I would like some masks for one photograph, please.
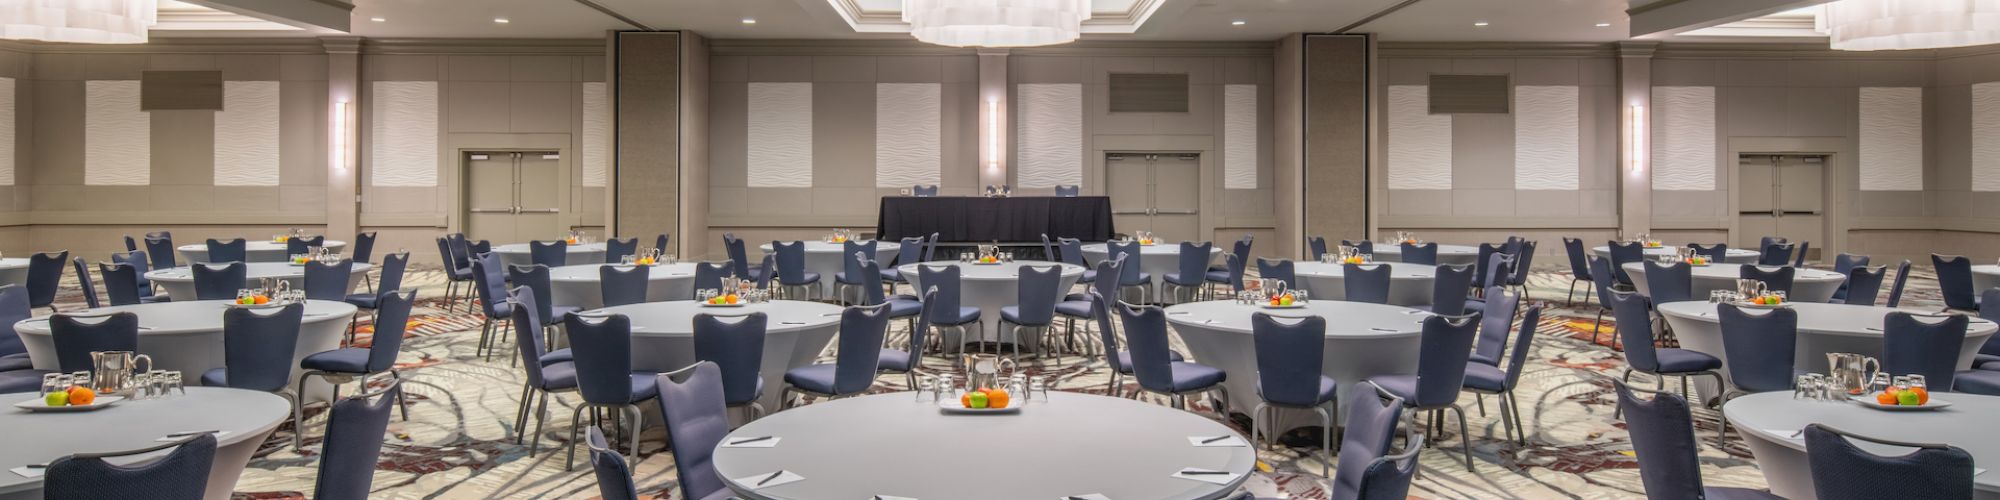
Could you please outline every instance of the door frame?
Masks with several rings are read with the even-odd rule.
[[[572,194],[574,180],[579,175],[574,158],[575,149],[571,145],[571,134],[535,134],[472,133],[468,134],[449,134],[442,150],[447,154],[450,162],[444,172],[443,186],[447,187],[440,207],[446,215],[446,232],[461,233],[466,229],[465,164],[466,155],[477,152],[501,153],[554,151],[559,155],[558,166],[561,172],[558,183],[558,199],[565,212],[557,219],[563,224],[573,228],[580,225],[581,219],[574,209]]]
[[[1091,156],[1086,166],[1084,190],[1089,194],[1108,195],[1107,185],[1110,181],[1107,160],[1109,154],[1197,154],[1199,176],[1198,185],[1198,234],[1202,236],[1198,241],[1211,241],[1220,222],[1215,191],[1222,182],[1220,168],[1215,159],[1216,153],[1213,136],[1201,135],[1179,136],[1124,136],[1094,135],[1090,149]]]
[[[1726,241],[1737,241],[1740,230],[1738,219],[1740,175],[1740,160],[1743,155],[1824,156],[1826,171],[1822,178],[1823,214],[1822,229],[1828,240],[1816,244],[1822,251],[1820,262],[1846,251],[1850,221],[1851,194],[1858,188],[1859,179],[1854,140],[1837,137],[1731,137],[1728,141],[1725,153],[1727,174],[1724,188],[1727,205],[1724,223],[1727,230]]]

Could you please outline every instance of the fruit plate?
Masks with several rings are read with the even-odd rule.
[[[975,261],[971,263],[974,265],[999,265],[1004,263],[1002,262],[985,262]]]
[[[93,411],[109,407],[116,404],[125,398],[117,396],[99,396],[89,405],[47,406],[45,401],[40,398],[31,399],[15,403],[15,407],[31,412],[45,412],[49,413],[72,412],[84,412]]]
[[[1876,398],[1879,393],[1871,393],[1866,395],[1849,397],[1854,402],[1868,408],[1885,411],[1923,411],[1936,410],[1952,406],[1951,402],[1933,397],[1922,405],[1887,405],[1879,403]]]
[[[940,410],[947,414],[1014,414],[1021,412],[1022,404],[1018,401],[1009,401],[1012,406],[1005,408],[966,408],[957,398],[943,398],[938,403]]]
[[[731,304],[714,304],[705,302],[701,302],[702,307],[728,308],[741,307],[745,306],[747,304],[742,302]]]
[[[232,301],[227,304],[230,308],[251,309],[259,310],[264,309],[280,308],[288,305],[288,303],[277,301],[269,301],[263,304],[241,304]]]
[[[1272,305],[1268,303],[1259,303],[1259,307],[1266,309],[1297,309],[1304,308],[1306,304],[1294,302],[1296,303],[1289,305]]]
[[[1746,301],[1737,301],[1730,304],[1743,308],[1754,309],[1773,309],[1789,307],[1790,303],[1786,302],[1775,304],[1758,304]]]

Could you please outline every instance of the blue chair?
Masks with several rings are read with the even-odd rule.
[[[552,304],[553,299],[542,300],[543,297],[553,297],[549,268],[538,265],[529,266],[508,266],[508,280],[518,287],[525,287],[534,291],[539,307],[538,318],[561,318],[567,315],[582,310],[577,306],[558,306]],[[553,327],[550,323],[545,323],[545,327]]]
[[[1899,307],[1900,300],[1904,291],[1909,275],[1911,263],[1908,259],[1901,261],[1898,267],[1897,275],[1886,301],[1885,306],[1891,308]]]
[[[305,304],[293,303],[278,308],[270,314],[263,314],[248,308],[228,308],[223,314],[224,367],[211,369],[199,376],[202,386],[251,390],[278,394],[296,405],[293,394],[283,392],[291,378],[291,360],[296,350]]]
[[[1424,447],[1422,439],[1412,432],[1405,444],[1406,453],[1395,456],[1388,455],[1406,403],[1399,398],[1363,398],[1350,402],[1335,475],[1330,479],[1332,498],[1378,500],[1407,498],[1405,494],[1394,494],[1374,471],[1386,461],[1408,462],[1408,473],[1414,473],[1414,457]],[[1378,488],[1383,488],[1383,495],[1369,495]],[[1403,483],[1405,492],[1408,484],[1406,479]]]
[[[699,362],[692,366],[660,375],[656,382],[661,411],[666,424],[682,495],[685,499],[720,500],[730,498],[733,494],[714,469],[713,454],[731,428],[725,409],[726,388],[721,369],[712,363]]]
[[[1421,244],[1415,244],[1404,242],[1399,244],[1401,251],[1401,262],[1424,265],[1437,265],[1438,244],[1434,242]]]
[[[1163,309],[1152,306],[1136,306],[1120,301],[1115,307],[1123,325],[1130,348],[1130,361],[1136,378],[1142,391],[1168,395],[1174,408],[1186,410],[1186,396],[1190,394],[1208,394],[1220,416],[1226,419],[1229,414],[1227,388],[1223,384],[1228,374],[1220,369],[1196,363],[1174,360],[1169,345],[1168,330]]]
[[[1372,241],[1366,239],[1357,241],[1352,241],[1343,239],[1339,242],[1343,246],[1355,248],[1357,252],[1364,254],[1374,254],[1374,245]],[[1323,239],[1321,246],[1324,247]]]
[[[1883,326],[1883,350],[1880,367],[1885,373],[1900,374],[1915,374],[1924,376],[1928,385],[1936,387],[1953,387],[1957,364],[1969,324],[1967,316],[1954,314],[1914,314],[1906,312],[1891,312],[1885,316]]]
[[[1328,252],[1327,244],[1324,237],[1316,236],[1309,238],[1307,242],[1310,256],[1313,261],[1321,261]]]
[[[1586,259],[1586,251],[1583,243],[1580,239],[1564,237],[1563,241],[1571,272],[1571,280],[1568,293],[1566,297],[1565,306],[1573,305],[1574,291],[1578,282],[1592,282],[1593,278]],[[1586,286],[1586,303],[1591,298],[1594,286]]]
[[[776,281],[784,295],[791,296],[791,289],[796,288],[804,291],[804,297],[809,300],[813,298],[819,288],[820,274],[805,270],[806,253],[803,240],[790,243],[784,243],[774,240],[771,244],[773,248],[772,253],[775,257],[776,273]]]
[[[166,302],[170,299],[164,295],[156,294],[153,285],[145,275],[151,270],[150,259],[144,251],[132,252],[112,255],[112,264],[123,264],[132,268],[136,286],[137,300],[141,303]]]
[[[237,261],[216,266],[215,264],[200,262],[192,264],[191,269],[196,295],[195,300],[231,300],[236,298],[240,290],[247,288],[247,264]]]
[[[940,244],[940,233],[934,232],[928,236],[928,238],[923,257],[923,261],[927,262],[935,260],[935,253]]]
[[[56,351],[58,370],[64,373],[95,370],[90,353],[98,351],[138,351],[138,316],[129,312],[119,312],[102,316],[79,316],[64,314],[56,314],[49,317],[52,341]],[[85,322],[84,319],[101,319],[96,322]]]
[[[1692,267],[1685,262],[1678,261],[1664,264],[1649,260],[1642,264],[1648,282],[1649,302],[1654,306],[1665,303],[1689,301],[1693,300]]]
[[[79,257],[73,259],[73,266],[79,278],[80,291],[84,298],[87,308],[98,308],[101,304],[97,292],[88,272],[88,267],[83,258]]]
[[[1453,317],[1434,315],[1424,318],[1417,373],[1371,377],[1365,380],[1376,388],[1384,398],[1400,398],[1405,410],[1432,412],[1432,422],[1441,422],[1439,412],[1449,409],[1458,417],[1460,438],[1463,443],[1465,461],[1469,472],[1474,468],[1470,452],[1470,437],[1466,430],[1466,417],[1463,410],[1456,402],[1465,382],[1470,350],[1479,324],[1480,315],[1474,314]]]
[[[1725,400],[1745,394],[1789,390],[1793,388],[1795,372],[1795,353],[1798,317],[1796,310],[1785,308],[1753,313],[1732,304],[1719,304],[1717,312],[1729,376],[1736,389],[1723,396]],[[1688,393],[1684,377],[1682,392]]]
[[[170,234],[162,232],[157,236],[148,235],[144,240],[145,250],[150,258],[152,267],[156,269],[168,269],[179,266],[175,255],[177,251]]]
[[[936,303],[937,287],[933,287],[923,295],[919,303],[919,310],[907,340],[906,350],[887,347],[881,348],[878,364],[878,373],[897,374],[905,375],[907,387],[913,390],[917,387],[916,378],[917,370],[922,367],[922,353],[925,347],[926,334],[929,329],[928,319],[932,313],[932,306]]]
[[[892,266],[881,270],[881,280],[893,288],[897,284],[908,284],[908,278],[902,275],[898,268],[904,265],[917,263],[923,261],[924,237],[908,237],[899,240],[898,253]]]
[[[1760,240],[1758,247],[1760,249],[1776,244],[1784,244],[1788,243],[1788,239],[1783,237],[1773,236],[1762,236]],[[1786,258],[1790,258],[1788,254]]]
[[[1294,261],[1286,259],[1273,260],[1260,257],[1257,262],[1260,278],[1267,280],[1274,280],[1283,282],[1290,286],[1295,287],[1299,285],[1296,274]]]
[[[1803,241],[1798,244],[1798,249],[1795,255],[1795,260],[1792,264],[1793,267],[1805,267],[1809,252],[1810,245],[1808,241]]]
[[[1932,254],[1931,258],[1937,274],[1938,286],[1942,294],[1946,309],[1977,312],[1980,308],[1978,292],[1974,288],[1970,259],[1963,256],[1952,256]]]
[[[766,274],[758,270],[753,270],[748,259],[744,241],[737,238],[731,233],[724,233],[723,237],[726,252],[729,258],[729,262],[733,263],[736,277],[760,281],[767,278]]]
[[[349,379],[362,381],[361,390],[366,392],[367,380],[383,374],[400,383],[400,374],[394,366],[400,351],[400,347],[407,332],[408,321],[417,291],[401,293],[395,290],[384,290],[377,301],[375,329],[369,347],[363,348],[350,347],[319,352],[306,357],[298,364],[303,371],[297,382],[297,394],[303,394],[307,378],[322,378],[332,384],[334,397],[338,398],[340,384]],[[295,450],[302,445],[304,401],[295,401]],[[403,419],[408,420],[407,404],[399,390],[397,396]]]
[[[784,378],[787,385],[781,397],[781,411],[794,405],[793,393],[809,396],[836,398],[863,394],[873,386],[889,319],[886,305],[848,307],[842,314],[838,338],[836,363],[810,365],[786,370]]]
[[[453,236],[445,236],[436,238],[443,264],[443,271],[447,280],[447,286],[444,297],[447,312],[451,311],[456,302],[456,297],[463,292],[457,289],[463,284],[474,284],[473,271],[469,261],[461,261],[454,247],[454,241],[463,242]]]
[[[65,250],[51,253],[37,253],[29,256],[29,260],[26,285],[29,292],[29,299],[32,308],[48,307],[53,314],[56,310],[53,305],[64,268],[69,262],[69,252]],[[230,297],[234,298],[235,290],[230,290]]]
[[[709,362],[721,367],[726,407],[747,407],[750,413],[746,421],[754,420],[765,414],[765,410],[758,401],[764,393],[764,381],[761,374],[763,354],[768,327],[768,316],[761,311],[745,315],[725,317],[707,314],[697,314],[692,321],[694,356],[698,362]]]
[[[1529,293],[1526,287],[1527,280],[1532,267],[1532,263],[1538,247],[1538,242],[1531,240],[1518,240],[1511,264],[1512,273],[1507,280],[1506,285],[1516,288],[1523,297],[1528,297]]]
[[[1480,243],[1477,248],[1476,260],[1477,272],[1472,284],[1472,288],[1483,291],[1491,283],[1495,282],[1499,275],[1495,266],[1505,261],[1501,257],[1511,258],[1511,254],[1504,251],[1504,245],[1499,245],[1488,243]]]
[[[1720,359],[1702,352],[1675,348],[1659,348],[1655,346],[1650,311],[1644,298],[1633,292],[1612,292],[1601,296],[1611,308],[1617,323],[1617,334],[1623,341],[1627,365],[1620,379],[1628,382],[1633,371],[1655,375],[1662,385],[1666,376],[1680,377],[1684,387],[1688,376],[1712,376],[1720,386],[1726,386],[1727,382],[1718,371],[1723,367]]]
[[[1177,272],[1167,273],[1162,277],[1162,296],[1171,290],[1174,303],[1182,302],[1179,294],[1185,290],[1188,294],[1188,301],[1199,300],[1202,289],[1206,286],[1208,269],[1213,244],[1208,242],[1197,244],[1189,242],[1181,242],[1179,250]]]
[[[601,428],[591,425],[586,434],[589,457],[592,463],[594,476],[598,482],[600,495],[603,500],[638,500],[638,496],[630,468],[623,456],[611,449]]]
[[[24,287],[14,284],[0,285],[0,325],[12,325],[32,317],[32,309],[28,304],[27,291]],[[0,335],[0,372],[4,372],[30,369],[32,364],[22,341],[18,335]]]
[[[1119,294],[1116,280],[1104,280],[1089,283],[1085,292],[1070,294],[1064,297],[1063,301],[1055,305],[1055,314],[1066,319],[1066,331],[1072,333],[1071,340],[1073,345],[1076,322],[1080,320],[1084,321],[1087,343],[1089,339],[1087,332],[1092,322],[1100,316],[1091,297],[1091,293],[1115,295]],[[1095,270],[1086,272],[1113,276],[1119,275],[1121,260],[1107,259],[1099,262]]]
[[[1708,258],[1711,263],[1723,263],[1727,261],[1729,245],[1721,243],[1705,246],[1694,243],[1688,243],[1687,248],[1695,255],[1702,256]]]
[[[545,241],[529,241],[531,263],[551,268],[567,266],[568,244],[566,240]]]
[[[1886,267],[1878,266],[1874,267],[1858,266],[1846,271],[1846,278],[1841,287],[1837,297],[1830,300],[1829,303],[1854,305],[1872,306],[1876,304],[1886,273]]]
[[[721,262],[706,262],[696,263],[691,293],[690,297],[696,296],[700,290],[720,290],[724,278],[732,275],[732,262],[728,261]]]
[[[1611,311],[1612,303],[1607,298],[1614,290],[1613,286],[1615,279],[1611,269],[1610,261],[1602,256],[1589,256],[1587,265],[1592,276],[1593,287],[1597,289],[1599,306],[1593,328],[1592,344],[1596,343],[1602,326],[1604,315]],[[1618,351],[1620,343],[1619,336],[1613,335],[1613,349]],[[1644,297],[1640,296],[1642,303]]]
[[[311,300],[344,301],[352,290],[351,284],[353,261],[343,259],[334,264],[324,264],[316,260],[307,262],[303,274],[304,288],[307,298]]]
[[[1842,253],[1836,256],[1833,271],[1843,276],[1850,276],[1850,272],[1856,268],[1867,267],[1870,259],[1868,256]],[[1832,298],[1838,301],[1844,300],[1849,289],[1853,284],[1851,280],[1842,283],[1836,290]]]
[[[1520,419],[1520,408],[1513,393],[1526,360],[1527,351],[1532,345],[1532,340],[1538,328],[1541,310],[1541,306],[1529,306],[1516,335],[1508,364],[1504,372],[1499,368],[1497,363],[1485,363],[1476,358],[1479,354],[1477,350],[1467,364],[1463,390],[1474,393],[1479,399],[1483,416],[1484,410],[1483,395],[1495,395],[1499,401],[1503,426],[1518,443],[1525,445],[1526,429]],[[1491,315],[1483,320],[1480,342],[1484,342],[1487,335],[1485,328],[1493,324]]]
[[[1074,185],[1057,185],[1055,188],[1055,197],[1075,197],[1079,196],[1080,190],[1080,186]]]
[[[1433,295],[1431,304],[1416,307],[1440,314],[1452,316],[1464,314],[1469,300],[1469,289],[1474,277],[1474,266],[1438,265],[1433,272]]]
[[[638,245],[638,238],[629,238],[622,240],[614,238],[607,238],[604,243],[606,249],[603,264],[622,264],[624,257],[637,255]]]
[[[208,253],[206,262],[217,263],[240,262],[247,262],[247,243],[242,237],[225,241],[211,239],[205,240]]]
[[[406,251],[386,255],[381,265],[381,291],[386,292],[400,291],[409,256]],[[372,291],[367,293],[348,294],[341,300],[360,309],[373,312],[379,309],[381,293]],[[357,322],[350,322],[345,345],[353,346],[357,332]]]
[[[913,195],[917,197],[937,197],[939,191],[937,185],[917,185],[912,188]]]
[[[618,411],[614,416],[623,417],[630,423],[630,455],[638,457],[638,439],[644,420],[638,404],[658,397],[655,372],[633,370],[632,366],[631,343],[631,323],[628,317],[618,314],[588,318],[575,314],[567,314],[564,318],[564,329],[568,332],[575,361],[577,383],[582,400],[574,409],[570,426],[570,443],[577,442],[578,425],[583,423],[582,415],[585,409],[614,409]],[[575,447],[571,444],[566,460],[566,470],[573,470]]]
[[[1698,447],[1688,403],[1679,395],[1630,387],[1625,382],[1616,382],[1619,409],[1624,415],[1645,493],[1649,498],[1782,499],[1763,490],[1704,486],[1698,461]],[[1641,400],[1634,396],[1634,391],[1651,394],[1652,400]]]
[[[292,255],[307,254],[311,248],[324,246],[324,236],[299,236],[287,238],[286,243],[287,255]]]
[[[1633,283],[1624,267],[1624,264],[1644,261],[1644,247],[1638,242],[1626,242],[1608,241],[1612,267],[1613,277],[1618,281],[1614,284],[1630,289]]]
[[[508,299],[518,355],[525,370],[525,379],[514,428],[516,433],[515,444],[519,445],[528,433],[524,432],[530,415],[530,402],[539,399],[534,408],[535,428],[530,446],[530,457],[537,453],[547,415],[547,405],[550,394],[574,392],[578,390],[577,371],[572,351],[566,349],[556,352],[545,352],[544,324],[537,315],[539,307],[532,290],[522,287],[514,290]]]
[[[1095,283],[1098,273],[1086,262],[1082,250],[1082,243],[1079,239],[1071,238],[1057,238],[1058,250],[1061,255],[1061,262],[1086,268],[1084,275],[1076,282],[1079,284],[1088,284]],[[1081,300],[1081,294],[1076,294],[1072,297],[1068,297],[1064,300]]]
[[[1994,369],[2000,369],[2000,365],[1989,365],[1989,363],[2000,363],[2000,340],[1994,339],[2000,335],[1991,336],[1983,343],[1972,364],[1973,368]],[[1990,300],[1995,301],[2000,301],[2000,287],[1986,289],[1982,294],[1982,302]],[[1993,312],[1981,311],[1980,317],[1988,321],[2000,322],[2000,308],[1996,308]],[[12,324],[5,316],[0,314],[0,324]],[[11,309],[11,306],[0,306],[0,310]],[[0,293],[4,293],[5,288],[0,286]],[[25,319],[26,315],[22,313],[16,313],[21,314],[20,318]],[[4,353],[6,349],[0,349],[0,353]],[[22,312],[26,309],[17,309]]]
[[[1274,432],[1263,431],[1262,420],[1266,410],[1276,408],[1309,410],[1319,414],[1324,428],[1322,450],[1333,450],[1332,442],[1337,431],[1332,413],[1337,410],[1337,380],[1323,374],[1326,320],[1320,316],[1289,318],[1283,322],[1268,314],[1257,312],[1251,317],[1257,376],[1257,391],[1261,401],[1252,411],[1251,441],[1257,444],[1260,431],[1267,437]],[[1330,476],[1327,460],[1322,462],[1322,476]]]
[[[962,353],[966,326],[971,325],[977,326],[981,329],[979,338],[984,338],[983,325],[980,321],[981,312],[977,307],[963,306],[961,298],[961,269],[955,266],[934,267],[927,265],[918,265],[918,284],[927,289],[936,289],[935,305],[925,302],[931,312],[924,318],[933,328],[948,327],[959,333],[957,337],[944,337],[947,348],[956,343]]]
[[[496,323],[510,319],[512,315],[512,303],[506,300],[506,275],[500,258],[497,254],[487,253],[479,256],[472,261],[471,268],[483,315],[481,339],[476,349],[476,353],[488,359],[497,347],[501,336],[495,327]],[[547,294],[537,293],[537,298]]]
[[[1486,311],[1482,312],[1482,319],[1472,353],[1469,358],[1471,362],[1497,366],[1505,355],[1506,340],[1519,311],[1519,304],[1524,296],[1507,292],[1503,286],[1493,286],[1486,290],[1484,300],[1491,304]]]
[[[1047,347],[1047,338],[1052,330],[1055,317],[1054,309],[1059,298],[1063,292],[1061,280],[1061,266],[1038,267],[1021,265],[1018,269],[1016,304],[1001,307],[1001,331],[1013,333],[1014,358],[1019,359],[1021,345],[1025,338],[1022,334],[1023,329],[1034,330],[1038,337],[1036,349],[1038,356],[1042,349]]]
[[[1770,291],[1783,291],[1789,293],[1793,284],[1796,268],[1787,266],[1770,269],[1754,265],[1741,265],[1739,275],[1740,279],[1749,279],[1763,282]]]
[[[773,253],[767,253],[762,257],[760,265],[753,270],[753,274],[758,277],[752,280],[756,288],[760,288],[767,289],[771,288],[771,281],[775,279],[777,275],[775,268],[775,263],[776,255]]]
[[[1894,498],[1938,500],[1969,500],[1974,498],[1975,459],[1965,450],[1945,444],[1902,442],[1857,435],[1816,423],[1807,425],[1803,430],[1808,462],[1815,492],[1820,500],[1852,500]],[[1858,447],[1850,439],[1901,448],[1917,448],[1914,452],[1893,456],[1881,456]],[[1883,478],[1896,478],[1888,482]]]
[[[1107,258],[1116,259],[1123,259],[1125,263],[1117,280],[1120,288],[1119,296],[1123,297],[1126,290],[1136,288],[1141,291],[1141,301],[1145,303],[1152,302],[1152,278],[1149,273],[1142,272],[1142,247],[1137,241],[1131,242],[1107,242]]]
[[[670,238],[668,234],[663,233],[656,236],[653,249],[662,254],[668,254],[675,253],[670,249],[669,244]]]
[[[338,401],[330,409],[326,438],[320,453],[318,474],[315,480],[315,500],[365,500],[370,498],[373,476],[379,461],[389,418],[390,402],[402,400],[401,381],[394,381],[385,387]]]
[[[1206,282],[1213,287],[1217,285],[1227,287],[1233,292],[1245,289],[1243,278],[1251,258],[1249,254],[1252,246],[1251,237],[1247,235],[1235,244],[1232,252],[1224,255],[1224,263],[1219,269],[1211,267],[1205,277]],[[1211,288],[1210,297],[1216,297]]]
[[[650,283],[649,266],[623,266],[612,264],[599,265],[601,299],[604,307],[610,307],[647,302]]]
[[[1795,248],[1793,244],[1783,243],[1768,243],[1761,246],[1761,252],[1757,264],[1761,266],[1785,266],[1791,264],[1791,256]]]
[[[1483,256],[1481,260],[1484,264],[1480,266],[1478,274],[1472,281],[1471,286],[1480,291],[1481,297],[1469,298],[1465,303],[1465,309],[1470,312],[1483,312],[1486,308],[1484,295],[1489,287],[1506,287],[1509,276],[1513,275],[1515,256],[1500,250],[1504,247],[1481,243]],[[1486,248],[1491,248],[1492,252],[1487,252]]]
[[[878,241],[869,240],[862,244],[851,240],[842,243],[843,250],[841,254],[842,271],[836,272],[834,277],[837,299],[845,305],[848,290],[855,289],[871,284],[880,287],[880,270],[862,275],[859,262],[863,259],[874,261],[878,248]],[[856,302],[863,300],[858,294]]]
[[[377,237],[377,232],[358,232],[354,243],[349,249],[349,260],[362,263],[372,263],[372,249]]]
[[[1391,267],[1386,264],[1363,265],[1348,263],[1343,265],[1343,287],[1346,301],[1379,304],[1388,304],[1392,273]]]
[[[45,470],[40,497],[57,500],[132,498],[194,500],[204,497],[210,472],[214,464],[217,442],[213,434],[203,433],[169,442],[134,450],[105,453],[79,453],[53,460]],[[118,465],[107,462],[105,458],[119,458],[121,463],[131,463],[129,458],[163,451],[167,453],[154,459],[142,460],[136,465]]]

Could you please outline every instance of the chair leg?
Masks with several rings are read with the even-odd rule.
[[[528,417],[529,413],[532,408],[533,387],[524,382],[518,409],[515,428],[516,436],[515,441],[516,445],[522,444],[525,437]]]
[[[630,456],[635,461],[639,461],[639,441],[643,415],[637,405],[627,405],[620,408],[620,414],[622,418],[629,409],[632,417],[624,419],[629,423],[630,429],[629,433],[630,439]]]
[[[402,418],[405,422],[409,421],[407,400],[405,395],[407,391],[400,388],[397,393],[397,401]],[[399,373],[393,369],[388,372],[390,376],[400,383],[402,380]]]
[[[1467,468],[1471,473],[1474,469],[1472,458],[1470,454],[1470,438],[1467,429],[1467,418],[1462,408],[1456,405],[1448,407],[1457,416],[1460,430],[1460,436]]]
[[[540,440],[547,417],[547,410],[548,400],[550,396],[548,392],[541,392],[535,414],[536,425],[534,433],[530,439],[530,456],[532,457],[537,453]]]
[[[1483,418],[1487,418],[1486,409],[1484,403],[1483,394],[1475,393],[1475,397],[1480,416]]]
[[[582,421],[582,413],[585,408],[592,407],[588,404],[579,404],[574,408],[572,419],[569,425],[570,432],[568,441],[565,471],[574,471],[574,460],[576,448],[580,443],[578,439],[578,426]]]
[[[1510,389],[1505,396],[1508,401],[1510,410],[1514,420],[1514,426],[1517,431],[1517,444],[1526,445],[1526,430],[1523,419],[1521,417],[1521,408],[1513,391]]]
[[[1267,444],[1259,438],[1264,423],[1263,416],[1268,407],[1266,403],[1260,403],[1253,408],[1251,416],[1252,420],[1250,440],[1252,447],[1263,447]],[[1263,436],[1269,437],[1267,433]]]
[[[1629,384],[1630,376],[1633,372],[1630,368],[1625,368],[1621,377],[1621,382]],[[1614,419],[1618,419],[1622,418],[1622,406],[1614,406]]]
[[[294,426],[293,445],[294,452],[300,451],[302,447],[304,429],[303,426],[303,405],[302,401],[304,392],[304,387],[307,379],[313,376],[312,372],[308,372],[300,376],[295,394],[302,396],[292,400],[293,406],[292,418]]]
[[[1565,307],[1573,306],[1574,292],[1578,280],[1573,278],[1569,285],[1565,301]]]
[[[1323,426],[1322,441],[1322,449],[1326,456],[1322,463],[1322,477],[1331,478],[1329,467],[1335,453],[1332,443],[1332,436],[1338,431],[1331,413],[1323,408],[1314,407],[1314,409],[1322,418]],[[1338,408],[1337,400],[1328,402],[1331,407]]]

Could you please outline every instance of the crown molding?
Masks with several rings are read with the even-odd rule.
[[[1824,43],[1663,43],[1655,55],[1656,59],[1816,59],[1839,60],[1936,60],[1939,52],[1933,50],[1889,51],[1843,51],[1830,49]]]
[[[977,48],[946,47],[919,42],[904,35],[900,37],[869,40],[844,39],[835,40],[779,39],[709,39],[710,55],[715,56],[764,55],[839,55],[862,56],[970,56],[976,54]]]
[[[1382,57],[1413,58],[1520,57],[1545,57],[1566,58],[1589,57],[1612,57],[1618,54],[1618,46],[1608,43],[1489,43],[1467,42],[1383,42],[1377,44]]]
[[[368,38],[361,41],[360,52],[365,55],[419,55],[452,54],[524,55],[604,55],[606,42],[602,39],[506,39],[446,38]]]
[[[1203,57],[1272,56],[1278,47],[1276,41],[1238,42],[1143,41],[1080,41],[1067,44],[1038,47],[1011,48],[1010,54],[1016,56],[1121,56],[1144,57]]]
[[[1081,32],[1088,34],[1135,34],[1148,18],[1167,2],[1167,0],[1135,0],[1126,10],[1118,12],[1107,12],[1093,11],[1090,18],[1081,22]],[[831,7],[854,31],[862,33],[909,33],[909,24],[903,20],[901,10],[868,10],[863,8],[857,0],[828,0]]]

